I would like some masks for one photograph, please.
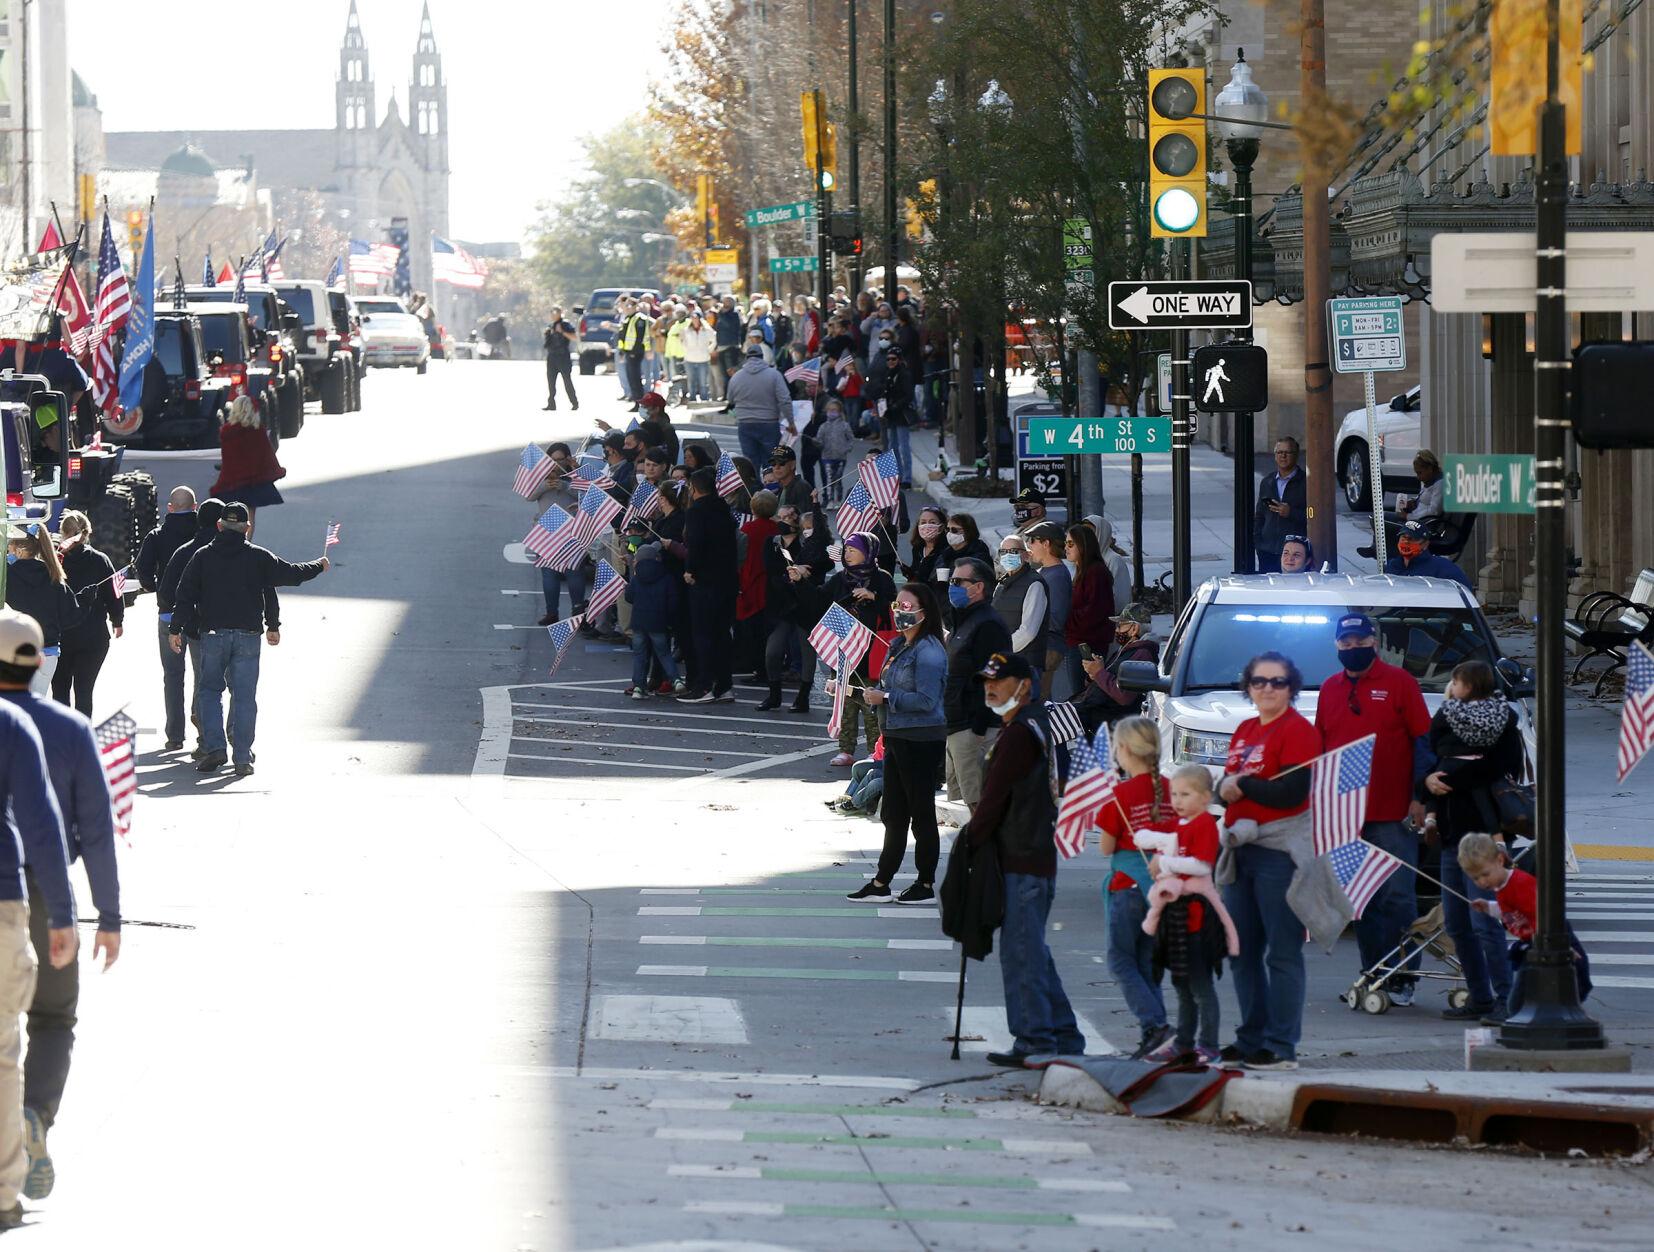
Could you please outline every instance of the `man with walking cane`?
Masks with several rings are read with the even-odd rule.
[[[1003,722],[999,736],[989,751],[980,800],[959,839],[975,851],[991,843],[1003,873],[1004,908],[1000,957],[1004,985],[1007,1023],[1014,1040],[1009,1052],[987,1054],[990,1064],[1023,1069],[1032,1056],[1083,1055],[1086,1043],[1059,978],[1044,935],[1054,892],[1056,865],[1055,830],[1057,807],[1049,736],[1032,703],[1034,682],[1032,669],[1023,657],[995,652],[979,672],[987,705]]]

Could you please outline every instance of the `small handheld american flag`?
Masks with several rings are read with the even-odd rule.
[[[1314,853],[1318,856],[1358,839],[1365,819],[1376,736],[1370,735],[1319,757],[1312,766],[1311,799]]]
[[[341,523],[330,521],[327,527],[324,540],[324,557],[330,547],[340,544],[340,535]]]
[[[513,485],[514,491],[525,499],[533,500],[540,488],[557,464],[537,444],[529,443],[522,452]]]
[[[549,557],[559,544],[559,536],[565,534],[572,520],[569,514],[558,506],[552,505],[537,520],[523,540],[524,547],[542,558]]]
[[[654,484],[644,481],[636,486],[622,521],[622,528],[635,518],[647,519],[658,515],[662,506],[659,492]]]
[[[600,558],[596,564],[596,570],[591,589],[583,614],[584,618],[594,618],[618,601],[627,586],[625,579],[605,560]]]
[[[561,620],[548,627],[548,632],[554,651],[554,657],[547,676],[555,675],[563,660],[584,619],[582,615]]]
[[[842,727],[845,704],[849,681],[848,667],[845,662],[845,654],[842,647],[837,654],[837,666],[835,672],[834,690],[829,720],[826,729],[828,739],[836,740]]]
[[[94,728],[94,738],[98,748],[106,782],[109,790],[116,833],[125,838],[129,835],[132,823],[133,804],[136,788],[134,737],[138,728],[135,720],[123,712],[118,712]]]
[[[1053,742],[1067,744],[1075,739],[1083,737],[1085,733],[1082,721],[1073,704],[1068,702],[1047,701],[1044,705]]]
[[[882,509],[894,506],[897,502],[900,491],[900,469],[898,460],[894,451],[886,451],[874,457],[867,458],[859,463],[858,470],[861,481],[873,503]]]
[[[604,490],[603,486],[595,484],[586,490],[579,502],[578,522],[583,546],[589,545],[599,534],[621,511],[621,505]]]
[[[806,360],[786,371],[784,376],[787,383],[803,382],[813,391],[819,384],[821,362],[820,357]]]
[[[1622,782],[1654,744],[1654,653],[1641,641],[1633,641],[1627,650],[1627,668],[1617,760],[1618,780]]]
[[[611,487],[616,484],[604,461],[594,456],[583,456],[579,460],[570,480],[571,487],[576,490],[584,490],[593,486],[604,487]]]
[[[126,593],[130,566],[124,566],[113,574],[112,578],[113,586],[113,593],[116,598],[122,598]]]
[[[1372,844],[1358,839],[1334,848],[1329,855],[1329,862],[1340,885],[1350,902],[1354,918],[1360,918],[1370,900],[1394,872],[1402,866],[1400,860]]]
[[[744,483],[729,454],[725,453],[720,456],[716,469],[716,488],[720,496],[726,499],[744,487]]]
[[[1072,858],[1082,852],[1087,832],[1098,824],[1098,816],[1104,806],[1115,801],[1115,774],[1112,767],[1107,724],[1099,728],[1095,740],[1088,740],[1083,734],[1069,744],[1069,776],[1059,803],[1055,834],[1056,848],[1066,858]]]
[[[845,537],[858,532],[873,530],[883,519],[883,511],[871,498],[865,483],[858,482],[849,491],[835,518],[840,537]]]
[[[844,665],[853,670],[866,653],[873,640],[873,633],[841,605],[833,603],[808,635],[808,642],[823,662],[830,665],[839,662],[841,687],[847,676],[843,671]]]

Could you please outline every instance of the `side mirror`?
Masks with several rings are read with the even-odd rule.
[[[1391,398],[1389,403],[1389,407],[1392,411],[1401,412],[1407,411],[1407,398],[1405,394],[1399,394]]]
[[[585,306],[572,306],[573,313],[577,316],[583,315],[586,310]]]
[[[297,313],[289,312],[281,315],[280,324],[284,330],[297,333],[303,330],[303,320]]]
[[[1155,662],[1140,660],[1127,660],[1120,663],[1117,679],[1120,686],[1127,690],[1150,692],[1169,692],[1171,688],[1170,680],[1161,674]]]
[[[1536,694],[1537,686],[1535,671],[1530,667],[1525,667],[1507,656],[1496,663],[1496,671],[1504,682],[1509,696],[1518,699],[1533,698]]]
[[[57,391],[42,390],[31,393],[28,399],[31,443],[31,471],[30,492],[36,501],[61,499],[65,494],[69,459],[68,454],[71,435],[66,418],[70,412],[66,395]]]

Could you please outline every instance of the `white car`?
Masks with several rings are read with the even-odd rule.
[[[429,342],[424,325],[410,313],[382,312],[363,313],[361,320],[366,362],[369,367],[415,367],[420,374],[425,373],[430,354]]]
[[[1305,682],[1295,707],[1313,721],[1321,682],[1338,668],[1333,626],[1338,617],[1356,610],[1370,615],[1379,627],[1379,657],[1408,671],[1419,683],[1432,714],[1440,705],[1454,666],[1478,659],[1493,664],[1518,715],[1530,765],[1535,759],[1532,723],[1523,699],[1533,694],[1533,674],[1500,655],[1496,640],[1471,593],[1457,582],[1432,578],[1341,574],[1277,574],[1220,577],[1202,583],[1175,626],[1158,662],[1125,662],[1118,676],[1121,687],[1149,693],[1143,712],[1159,724],[1164,771],[1193,762],[1221,775],[1232,733],[1253,711],[1238,682],[1250,657],[1273,649],[1293,659]]]
[[[400,297],[390,296],[367,296],[359,295],[354,297],[358,311],[363,315],[370,313],[408,313],[406,306]]]
[[[1411,465],[1421,446],[1422,415],[1421,388],[1416,386],[1379,404],[1375,412],[1375,424],[1378,437],[1381,473],[1386,487],[1417,486]],[[1366,410],[1364,405],[1348,412],[1342,421],[1336,437],[1336,471],[1340,488],[1352,509],[1362,512],[1371,508],[1370,471]]]

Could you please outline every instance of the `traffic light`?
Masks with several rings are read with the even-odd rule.
[[[861,256],[863,242],[858,215],[853,211],[841,210],[831,213],[827,227],[830,250],[837,255]]]
[[[1646,399],[1654,385],[1654,342],[1588,344],[1575,351],[1571,383],[1575,437],[1580,446],[1593,449],[1654,448],[1654,425],[1649,419]]]
[[[1230,341],[1205,345],[1194,350],[1191,360],[1192,391],[1190,400],[1196,410],[1203,413],[1258,412],[1268,407],[1268,358],[1265,348],[1249,342]]]
[[[128,210],[126,217],[131,252],[136,257],[140,254],[143,244],[143,211],[136,209]]]
[[[824,94],[818,90],[808,90],[801,93],[801,105],[804,163],[813,175],[819,168],[819,148],[822,136],[820,126],[825,110]]]
[[[1204,68],[1150,70],[1149,74],[1148,126],[1151,238],[1205,237],[1207,233],[1207,141],[1204,115],[1207,111]]]

